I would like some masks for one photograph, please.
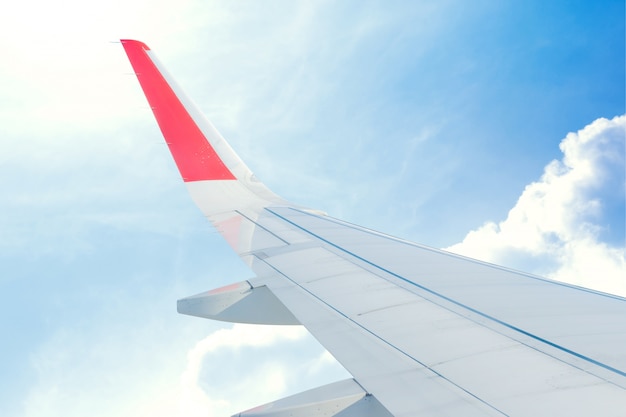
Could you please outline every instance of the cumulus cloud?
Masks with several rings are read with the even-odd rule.
[[[260,374],[252,377],[247,373],[240,376],[238,383],[234,386],[221,384],[225,374],[217,375],[211,375],[211,379],[221,381],[217,384],[231,392],[231,396],[215,395],[211,396],[203,386],[203,382],[201,378],[204,362],[208,354],[212,354],[212,361],[216,364],[216,352],[233,351],[247,347],[265,347],[270,346],[279,341],[295,341],[303,338],[307,334],[303,327],[258,326],[237,324],[229,329],[221,329],[209,335],[195,345],[188,353],[187,367],[181,377],[180,416],[228,415],[241,410],[236,409],[241,402],[247,403],[251,398],[241,399],[242,395],[254,398],[264,398],[272,395],[277,396],[285,390],[285,381],[287,377],[287,370],[284,363],[276,362],[263,364]],[[233,399],[237,400],[235,404],[231,403]],[[248,385],[247,389],[241,385]]]
[[[624,156],[626,116],[619,116],[611,120],[600,118],[576,133],[569,133],[560,144],[563,155],[562,159],[549,162],[539,180],[528,185],[505,220],[497,223],[489,222],[467,234],[462,242],[447,248],[447,250],[486,261],[505,265],[539,274],[555,279],[607,292],[626,296],[626,268],[623,230],[611,230],[608,224],[623,224],[624,190]]]
[[[347,373],[328,352],[324,351],[302,326],[265,326],[241,324],[236,324],[231,328],[218,330],[206,337],[189,350],[187,357],[187,366],[180,379],[179,415],[187,417],[213,415],[229,415],[308,389],[349,377]]]

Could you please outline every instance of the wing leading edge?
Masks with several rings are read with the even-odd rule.
[[[395,416],[422,415],[438,416],[571,415],[621,415],[626,407],[626,299],[582,289],[440,251],[372,231],[287,202],[259,182],[221,136],[188,99],[145,44],[132,40],[121,41],[190,194],[201,210],[256,275],[254,279],[178,301],[179,312],[216,319],[249,323],[303,324],[355,378],[324,387],[245,412],[240,415],[291,416],[337,415],[346,416]]]

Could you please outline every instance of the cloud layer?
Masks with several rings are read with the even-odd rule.
[[[559,280],[619,295],[626,296],[626,265],[624,257],[624,230],[618,226],[612,229],[605,223],[608,215],[616,212],[624,214],[624,156],[626,115],[610,119],[600,118],[576,133],[569,133],[560,144],[563,155],[562,160],[554,160],[547,165],[541,178],[527,186],[514,207],[510,210],[506,219],[498,223],[488,222],[479,228],[469,232],[463,241],[447,248],[447,250],[486,261],[505,265],[535,273]]]

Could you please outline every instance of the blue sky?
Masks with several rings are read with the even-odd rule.
[[[2,347],[0,366],[0,414],[4,416],[223,415],[346,376],[302,330],[234,326],[181,316],[175,313],[175,299],[249,277],[250,273],[205,221],[186,192],[119,44],[110,42],[124,37],[144,40],[258,176],[281,196],[346,220],[409,239],[602,290],[624,294],[624,126],[624,74],[624,1],[426,2],[385,2],[195,1],[171,2],[113,1],[98,5],[65,0],[14,4],[0,17],[0,140],[5,151],[0,155],[0,276]]]

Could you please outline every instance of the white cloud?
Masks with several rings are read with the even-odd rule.
[[[564,154],[560,161],[554,160],[546,166],[541,179],[528,185],[505,220],[498,223],[490,222],[468,233],[462,242],[446,249],[451,251],[490,262],[502,264],[559,280],[615,294],[626,295],[626,265],[624,255],[625,250],[622,234],[617,245],[608,244],[600,238],[607,222],[606,204],[609,199],[619,199],[623,208],[624,196],[624,156],[626,116],[620,116],[609,120],[600,118],[576,133],[569,133],[559,146]]]
[[[270,346],[280,341],[293,341],[301,339],[307,334],[303,327],[260,326],[236,324],[232,328],[219,330],[209,335],[199,342],[187,354],[187,366],[181,377],[180,415],[190,417],[212,415],[229,415],[242,410],[238,404],[245,403],[255,403],[256,398],[269,398],[279,396],[285,389],[285,382],[288,371],[284,363],[273,361],[263,364],[262,369],[251,375],[247,372],[241,375],[240,381],[236,387],[221,387],[231,392],[230,396],[220,396],[216,399],[209,396],[200,383],[202,367],[207,355],[223,349],[234,350],[244,347],[265,347]],[[213,354],[213,361],[217,360],[218,356]],[[245,368],[241,362],[237,367]],[[216,376],[219,381],[221,376]]]
[[[264,326],[241,324],[235,324],[232,328],[222,329],[209,335],[199,342],[188,352],[186,368],[181,378],[179,416],[212,416],[229,415],[308,389],[348,377],[349,375],[328,352],[324,351],[306,330],[299,326]]]

